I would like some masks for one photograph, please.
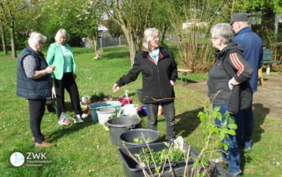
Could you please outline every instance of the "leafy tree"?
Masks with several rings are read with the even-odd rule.
[[[168,0],[160,4],[166,13],[171,25],[172,31],[174,33],[175,39],[179,53],[179,57],[178,59],[182,66],[182,67],[192,69],[196,73],[200,73],[208,71],[212,63],[214,49],[212,48],[211,43],[209,39],[209,31],[212,25],[221,22],[225,22],[224,17],[226,17],[228,12],[225,9],[225,4],[223,4],[223,1],[213,0],[177,0]]]
[[[48,12],[50,16],[48,21],[52,28],[57,28],[56,31],[60,28],[63,28],[69,31],[73,36],[86,37],[88,40],[91,46],[94,50],[96,55],[95,57],[99,57],[99,53],[97,44],[98,32],[98,26],[102,19],[102,14],[99,2],[94,0],[87,0],[83,1],[77,0],[69,0],[61,1],[55,0],[51,0],[45,2],[44,7],[42,13]]]
[[[108,29],[108,32],[112,35],[110,36],[117,37],[119,36],[123,33],[121,27],[113,20],[109,19],[108,21],[107,19],[107,25],[106,25]]]
[[[19,20],[32,17],[32,8],[31,4],[26,1],[18,0],[1,0],[0,5],[0,17],[3,24],[9,28],[10,33],[10,37],[12,53],[12,58],[17,58],[15,43],[15,25],[16,21],[20,21]]]
[[[136,52],[136,48],[141,49],[144,30],[149,26],[151,17],[151,11],[155,8],[153,0],[145,0],[141,1],[137,0],[130,0],[126,1],[122,0],[100,0],[101,4],[102,4],[103,10],[109,18],[111,20],[115,21],[121,28],[124,34],[128,44],[131,62],[131,65],[133,65]]]
[[[2,43],[3,53],[5,56],[7,53],[6,44],[5,31],[4,26],[1,22],[0,25],[1,39]]]

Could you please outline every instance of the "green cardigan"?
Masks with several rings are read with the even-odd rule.
[[[58,42],[54,42],[56,43],[52,43],[49,47],[47,55],[47,61],[48,65],[54,65],[55,67],[55,69],[51,76],[56,79],[59,80],[61,80],[63,76],[64,64],[64,57],[62,51]],[[71,64],[73,66],[71,66],[73,74],[75,74],[76,65],[75,64],[74,55],[70,46],[66,43],[65,46],[66,44],[67,49],[69,49],[71,53],[72,57]]]

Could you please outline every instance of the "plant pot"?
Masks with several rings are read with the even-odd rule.
[[[128,177],[144,177],[144,174],[141,167],[129,156],[129,154],[124,147],[118,149],[118,153],[122,162],[124,170],[125,176]],[[151,150],[155,151],[153,152],[158,152],[169,148],[162,142],[158,143],[148,144]],[[136,146],[128,147],[129,152],[133,155],[136,153],[141,153],[139,152],[143,149],[141,148],[148,149],[146,145],[138,145],[140,146]],[[173,169],[177,169],[181,167],[185,168],[185,163],[186,162],[183,161],[179,162],[171,162],[171,166]],[[144,167],[144,168],[148,174],[150,174],[149,170],[150,168],[153,173],[155,172],[155,166],[151,165],[148,167],[149,166]],[[198,153],[197,151],[192,148],[191,149],[190,156],[192,157],[197,155]],[[169,171],[170,167],[169,162],[163,165],[165,165],[165,171]],[[191,168],[193,163],[193,162],[192,158],[188,163],[189,168]],[[186,144],[187,146],[187,150],[188,148],[188,144]]]
[[[137,117],[123,116],[122,117],[118,117],[111,119],[109,119],[106,123],[106,124],[109,128],[110,138],[111,136],[111,141],[113,145],[121,146],[120,139],[120,135],[125,132],[131,129],[134,129],[139,123],[140,125],[141,119]]]
[[[126,177],[143,177],[145,176],[140,166],[131,158],[129,154],[124,147],[118,149],[118,153],[122,162],[124,170],[124,172]],[[170,165],[168,163],[164,164],[165,168],[163,175],[163,177],[183,177],[184,172],[186,163],[183,161],[179,162],[172,162],[171,165],[172,169],[170,169]],[[234,175],[230,173],[230,172],[219,165],[220,164],[211,163],[208,170],[211,177],[234,177]],[[151,149],[155,152],[157,152],[161,151],[166,148],[169,148],[162,142],[158,143],[148,144],[150,148]],[[146,145],[139,145],[141,146],[137,146],[127,147],[128,151],[133,155],[136,153],[141,153],[139,152],[143,149],[141,148],[148,149]],[[195,158],[199,155],[199,152],[195,150],[191,145],[190,148],[190,157]],[[188,176],[189,176],[192,170],[193,165],[193,161],[191,158],[188,162],[187,166],[189,171],[188,172]],[[155,171],[155,166],[151,165],[148,167],[144,167],[144,168],[148,174],[150,174],[149,169],[154,173]],[[188,150],[189,146],[189,144],[185,142],[184,146],[185,148],[184,149]],[[200,173],[203,172],[203,168],[200,172]]]
[[[134,146],[147,145],[144,143],[139,143],[135,142],[136,138],[138,138],[143,141],[142,134],[144,135],[145,140],[149,138],[150,138],[150,141],[146,142],[149,144],[154,143],[158,140],[160,136],[158,131],[156,131],[149,129],[144,129],[140,128],[142,129],[132,129],[125,132],[120,135],[120,142],[125,144],[128,147]]]

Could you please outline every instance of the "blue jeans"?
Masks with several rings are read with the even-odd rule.
[[[236,174],[241,172],[240,165],[240,150],[237,143],[236,138],[236,136],[230,135],[222,141],[225,142],[228,144],[228,150],[223,153],[222,154],[223,159],[225,159],[226,160],[228,164],[229,170],[232,174]],[[219,126],[226,120],[226,116],[225,118],[224,115],[227,111],[228,109],[228,105],[218,105],[214,104],[213,107],[213,108],[218,107],[220,107],[220,112],[222,116],[222,121],[215,119],[215,122],[217,126]],[[231,119],[235,119],[234,115],[231,114]],[[224,151],[223,148],[222,150]]]
[[[163,109],[163,113],[166,121],[166,132],[167,132],[166,136],[166,140],[174,139],[175,137],[175,112],[174,101],[170,102],[163,102],[151,104],[144,104],[146,105],[147,113],[148,113],[147,120],[147,127],[148,129],[157,130],[157,125],[158,107],[160,103]]]
[[[254,118],[253,114],[252,107],[251,107],[246,110],[238,112],[235,116],[235,121],[238,127],[236,131],[236,135],[237,141],[240,147],[241,146],[247,148],[251,148],[252,146],[252,134],[254,127]]]

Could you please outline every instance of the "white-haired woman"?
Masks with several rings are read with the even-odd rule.
[[[251,105],[252,99],[252,95],[250,90],[248,81],[252,75],[253,70],[250,64],[245,60],[242,52],[244,51],[242,47],[236,43],[232,41],[233,36],[233,32],[230,25],[226,23],[220,23],[213,26],[210,31],[211,36],[211,40],[214,48],[218,49],[215,54],[216,54],[216,59],[214,64],[209,71],[208,76],[208,95],[212,103],[214,108],[219,106],[222,117],[222,120],[216,119],[215,120],[216,125],[220,127],[224,123],[226,119],[225,114],[227,111],[231,112],[230,116],[235,122],[235,116],[240,109],[246,109]],[[229,171],[236,176],[241,173],[240,164],[240,150],[237,143],[235,135],[230,135],[222,141],[226,142],[228,145],[228,150],[224,153],[222,153],[222,157],[217,160],[223,161],[221,160],[228,162]],[[244,106],[241,104],[243,99]]]
[[[177,65],[174,59],[172,52],[165,48],[159,46],[159,31],[155,28],[147,28],[144,32],[143,50],[137,53],[135,57],[133,68],[127,74],[122,77],[115,83],[113,87],[113,91],[116,92],[122,86],[136,80],[139,73],[142,72],[143,85],[142,92],[142,101],[145,105],[148,113],[147,122],[147,129],[157,130],[157,122],[158,108],[159,104],[161,104],[166,121],[166,130],[167,128],[166,140],[171,141],[175,139],[175,112],[174,101],[175,97],[174,88],[174,84],[177,78]]]
[[[52,82],[50,74],[54,71],[54,67],[50,66],[47,64],[43,54],[41,53],[46,37],[36,32],[32,32],[28,40],[28,46],[21,53],[18,58],[17,69],[17,95],[24,98],[28,99],[29,104],[30,120],[30,126],[33,136],[32,141],[36,142],[35,143],[35,147],[37,148],[54,146],[55,145],[44,140],[50,138],[49,134],[47,136],[42,135],[40,127],[41,123],[45,110],[46,98],[51,97]]]
[[[59,119],[62,112],[66,112],[65,108],[64,93],[65,88],[70,96],[72,105],[74,109],[78,124],[84,122],[81,118],[85,118],[89,115],[84,113],[83,114],[80,104],[79,94],[77,85],[75,81],[77,75],[75,74],[76,66],[75,62],[74,55],[70,46],[66,43],[68,39],[68,35],[66,29],[59,29],[55,37],[55,43],[51,44],[48,50],[47,59],[47,64],[55,66],[55,70],[52,74],[52,78],[54,79],[54,85],[56,94],[57,108],[57,115]]]

